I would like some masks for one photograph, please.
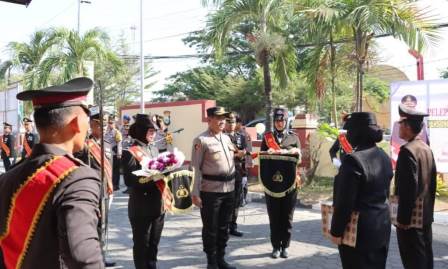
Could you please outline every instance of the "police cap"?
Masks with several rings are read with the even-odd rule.
[[[355,112],[350,114],[346,116],[346,121],[343,128],[347,130],[355,128],[359,128],[369,126],[377,126],[377,122],[375,114],[374,114],[370,112]]]
[[[19,93],[16,96],[18,100],[27,101],[32,101],[33,106],[35,109],[42,108],[59,108],[73,106],[81,106],[88,110],[87,101],[87,95],[93,85],[93,81],[91,79],[84,77],[79,77],[71,80],[61,85],[52,86],[38,90],[30,90]]]
[[[408,107],[402,104],[400,104],[398,108],[401,119],[411,120],[416,121],[423,121],[423,118],[429,116],[429,114],[419,111],[418,111],[413,108]]]
[[[236,123],[236,116],[232,111],[230,114],[229,112],[227,119],[226,117],[226,122],[229,123]]]
[[[33,122],[30,118],[26,117],[24,117],[23,120],[24,123],[32,123]]]
[[[278,121],[287,120],[288,116],[288,110],[285,108],[277,107],[279,108],[274,108],[274,115],[273,117],[274,121]]]
[[[212,107],[207,109],[207,117],[220,116],[226,116],[226,117],[231,113],[226,111],[225,111],[224,107],[218,106],[214,107]]]
[[[136,114],[135,116],[135,120],[133,125],[144,128],[155,129],[154,123],[153,122],[148,114]]]
[[[93,106],[89,108],[90,114],[90,120],[99,121],[100,121],[100,107],[98,106]],[[107,115],[108,117],[108,113],[107,112],[103,110],[103,117],[104,121],[106,121],[108,120]]]

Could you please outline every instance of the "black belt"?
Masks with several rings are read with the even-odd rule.
[[[225,182],[233,180],[235,177],[235,173],[234,173],[230,175],[203,175],[203,179],[214,181],[223,181]]]

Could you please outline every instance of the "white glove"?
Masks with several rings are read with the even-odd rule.
[[[333,158],[332,161],[333,165],[337,168],[339,169],[341,165],[341,161],[337,158]]]

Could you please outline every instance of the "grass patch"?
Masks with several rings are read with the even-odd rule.
[[[332,198],[333,190],[333,178],[327,177],[316,177],[310,184],[302,187],[299,191],[298,197],[303,203],[308,204],[314,204],[323,201],[329,200]]]

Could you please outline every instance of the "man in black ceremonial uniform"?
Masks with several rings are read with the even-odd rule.
[[[96,171],[102,180],[100,200],[100,221],[98,226],[98,230],[100,238],[101,246],[104,262],[106,267],[111,267],[115,266],[115,262],[108,261],[106,260],[107,238],[109,207],[113,194],[112,171],[113,164],[112,147],[106,140],[102,141],[102,124],[107,123],[107,118],[101,122],[100,117],[100,111],[99,107],[95,106],[90,108],[90,129],[91,133],[86,142],[86,144],[83,150],[75,154],[75,157],[80,159]],[[104,145],[104,157],[101,161],[101,146]],[[103,169],[100,168],[103,161]]]
[[[11,165],[11,159],[9,159],[14,157],[14,137],[12,134],[12,125],[6,122],[4,122],[4,130],[1,141],[0,140],[1,146],[1,156],[4,165],[5,171],[8,171]]]
[[[433,269],[432,234],[432,227],[436,186],[436,166],[432,152],[428,145],[420,139],[419,134],[423,126],[423,120],[428,114],[412,109],[400,104],[399,109],[400,118],[399,125],[399,137],[408,142],[401,147],[398,156],[395,177],[395,193],[399,198],[397,217],[398,224],[396,229],[399,248],[404,268],[409,269]],[[423,205],[422,228],[413,228],[409,227],[413,210],[416,206],[417,199],[423,199]]]
[[[235,154],[234,158],[235,166],[235,194],[234,209],[232,213],[232,217],[231,222],[229,225],[229,234],[235,236],[239,237],[244,236],[242,232],[238,231],[237,226],[237,221],[239,209],[243,202],[243,189],[242,180],[244,176],[247,176],[245,165],[245,154],[240,155]],[[230,113],[226,121],[226,133],[230,138],[230,139],[237,149],[245,153],[246,145],[246,137],[242,134],[236,131],[236,117],[234,113]]]
[[[88,110],[85,102],[88,91],[93,87],[93,81],[87,78],[76,78],[62,85],[54,86],[39,90],[25,91],[18,94],[17,99],[24,101],[32,101],[34,108],[34,118],[40,137],[40,143],[35,145],[31,156],[18,164],[0,177],[0,247],[4,257],[0,264],[0,268],[20,268],[25,269],[44,268],[48,269],[73,268],[95,269],[104,267],[97,228],[99,212],[99,202],[101,182],[96,172],[81,161],[73,157],[73,153],[82,150],[88,129]]]
[[[22,139],[21,144],[22,142],[22,147],[21,158],[23,159],[29,157],[31,154],[33,146],[38,143],[38,138],[37,134],[33,132],[33,121],[26,117],[23,120],[24,127],[25,129],[25,133]]]
[[[287,249],[290,245],[293,217],[295,206],[297,202],[297,182],[291,191],[287,193],[282,197],[274,197],[265,192],[265,196],[268,214],[270,223],[271,241],[273,248],[271,256],[273,258],[278,258],[280,255],[283,259],[288,257],[288,253]],[[286,129],[286,127],[288,116],[288,111],[284,108],[274,108],[274,132],[268,132],[264,134],[260,150],[275,153],[298,154],[300,160],[300,142],[298,136],[291,131]],[[275,149],[269,142],[267,138],[270,136],[275,140],[276,147],[280,148],[279,150]]]

